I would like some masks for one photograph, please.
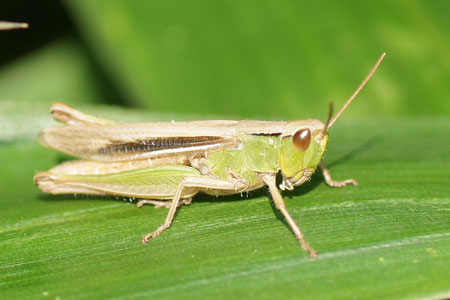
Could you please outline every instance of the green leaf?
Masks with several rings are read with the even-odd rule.
[[[385,61],[358,101],[365,105],[356,105],[345,114],[349,116],[372,116],[374,111],[381,115],[449,115],[448,86],[450,79],[450,62],[447,58],[450,51],[449,35],[450,25],[448,15],[450,1],[348,1],[344,3],[332,1],[214,1],[193,0],[189,1],[66,0],[67,6],[97,59],[129,103],[136,103],[156,111],[176,112],[238,114],[243,118],[285,118],[294,119],[315,117],[325,119],[327,103],[331,100],[342,104],[368,72],[382,52],[388,52]]]
[[[44,103],[48,104],[45,110],[55,101],[63,101],[70,104],[77,104],[85,102],[97,102],[112,94],[100,90],[101,83],[86,53],[79,43],[72,39],[64,39],[53,42],[39,50],[9,64],[3,68],[0,73],[0,99],[12,100],[19,106],[21,101],[25,100],[32,105],[35,103],[40,103],[42,109]],[[15,113],[26,112],[31,112],[31,110],[16,110]]]
[[[450,294],[448,282],[450,275],[450,222],[449,203],[450,154],[448,145],[450,118],[399,119],[373,118],[351,122],[339,121],[332,129],[329,148],[324,159],[335,179],[355,178],[361,183],[358,187],[332,188],[325,185],[320,174],[314,174],[312,181],[284,195],[289,210],[304,231],[309,242],[319,253],[318,260],[312,260],[303,252],[281,216],[272,205],[266,189],[246,195],[225,197],[197,196],[191,205],[180,208],[171,229],[146,245],[139,244],[140,237],[156,228],[164,220],[167,210],[148,207],[139,209],[133,204],[108,198],[43,195],[33,184],[32,178],[36,171],[48,169],[66,158],[55,151],[43,148],[27,136],[10,134],[8,139],[0,138],[1,183],[0,212],[0,291],[4,299],[56,299],[110,298],[119,299],[250,299],[339,299],[388,299],[448,298]],[[4,112],[0,111],[0,125],[3,129]],[[131,116],[131,112],[121,113],[122,117]]]

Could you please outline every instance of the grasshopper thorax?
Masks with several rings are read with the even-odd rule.
[[[286,189],[291,190],[296,186],[300,185],[309,179],[320,162],[326,149],[328,141],[328,132],[325,127],[324,123],[316,119],[308,119],[306,120],[292,121],[287,123],[283,131],[282,137],[280,157],[280,167],[283,178],[283,183],[279,186],[282,190]]]

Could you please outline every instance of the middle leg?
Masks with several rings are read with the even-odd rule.
[[[317,258],[317,251],[310,246],[306,240],[303,233],[295,221],[292,217],[287,210],[285,203],[276,185],[276,174],[262,174],[261,176],[264,181],[268,186],[274,202],[277,209],[280,210],[283,215],[291,228],[292,231],[296,237],[301,246],[305,251],[309,253],[311,258]]]

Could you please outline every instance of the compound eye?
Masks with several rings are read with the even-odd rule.
[[[299,151],[303,152],[307,150],[310,144],[311,140],[311,133],[309,129],[302,129],[298,131],[293,135],[293,142],[295,146]]]

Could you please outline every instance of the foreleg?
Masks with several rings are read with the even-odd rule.
[[[348,184],[358,185],[358,183],[357,181],[353,179],[349,179],[342,181],[337,181],[333,180],[330,174],[328,169],[325,166],[323,162],[321,162],[320,165],[325,180],[328,185],[332,187],[343,187],[347,185]]]

